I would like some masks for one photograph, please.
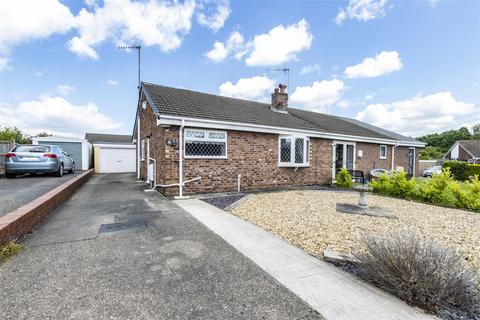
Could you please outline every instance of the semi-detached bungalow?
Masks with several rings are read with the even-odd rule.
[[[352,119],[335,116],[288,107],[288,95],[283,84],[274,90],[270,104],[237,99],[142,82],[133,135],[137,145],[137,177],[143,179],[167,196],[181,196],[185,194],[265,189],[284,187],[326,184],[331,182],[340,168],[363,171],[367,176],[371,169],[404,170],[414,176],[418,174],[418,152],[425,144],[408,137]]]

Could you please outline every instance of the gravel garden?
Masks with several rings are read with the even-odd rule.
[[[346,253],[360,252],[364,250],[361,239],[363,234],[372,235],[380,235],[389,232],[399,231],[414,232],[437,241],[439,244],[456,249],[468,263],[476,269],[480,269],[480,214],[465,210],[442,207],[412,201],[368,194],[369,205],[385,208],[398,217],[398,219],[341,213],[336,211],[336,204],[340,202],[356,204],[359,196],[357,192],[345,192],[314,190],[303,190],[301,191],[285,191],[252,195],[231,210],[232,213],[265,229],[277,235],[317,257],[322,257],[324,250],[330,250]]]

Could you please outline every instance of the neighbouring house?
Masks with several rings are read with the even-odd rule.
[[[286,86],[281,85],[272,92],[272,103],[261,103],[152,84],[142,82],[133,136],[137,146],[137,174],[139,179],[143,179],[167,196],[201,193],[267,189],[283,187],[326,184],[331,183],[339,169],[344,167],[365,172],[366,177],[372,168],[403,170],[414,176],[418,174],[418,152],[425,144],[414,139],[352,119],[288,107],[288,94],[285,90]]]
[[[55,145],[60,147],[64,150],[73,158],[75,165],[76,170],[87,170],[92,167],[92,145],[85,139],[81,139],[69,137],[53,136],[47,136],[45,137],[32,137],[32,143],[34,144]]]
[[[131,135],[100,134],[96,133],[86,133],[84,138],[93,145],[93,160],[95,173],[119,173],[136,172],[136,154],[135,150],[136,146],[133,143]]]
[[[480,163],[480,140],[460,140],[455,142],[453,146],[449,149],[447,153],[445,154],[444,159],[450,160],[467,161],[470,163]]]

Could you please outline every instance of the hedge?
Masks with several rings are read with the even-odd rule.
[[[442,164],[442,169],[449,168],[452,174],[456,180],[465,181],[476,175],[480,176],[480,164],[470,164],[466,162],[460,161],[447,161]]]
[[[371,181],[370,184],[374,192],[384,195],[437,204],[450,207],[468,209],[480,212],[480,176],[477,175],[469,181],[461,182],[453,179],[450,168],[445,168],[440,175],[434,174],[432,178],[424,179],[407,179],[406,175],[403,171],[389,175],[384,174],[379,179]]]

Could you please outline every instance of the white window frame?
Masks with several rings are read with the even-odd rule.
[[[349,145],[353,146],[353,165],[352,163],[353,170],[356,170],[356,165],[357,151],[356,142],[348,141],[334,141],[332,144],[332,180],[335,181],[336,175],[336,146],[342,143],[343,147],[343,153],[342,168],[347,168],[347,161],[348,163],[347,154],[347,146]]]
[[[380,145],[379,148],[379,155],[380,159],[387,159],[388,153],[388,149],[387,145]],[[382,156],[382,148],[385,148],[385,156]]]
[[[140,161],[144,161],[145,159],[145,139],[141,139],[141,157]]]
[[[210,130],[198,129],[184,129],[184,135],[183,148],[184,158],[187,159],[228,159],[228,140],[227,131]],[[225,156],[209,156],[187,155],[186,152],[186,144],[188,141],[207,142],[225,142]],[[187,137],[187,132],[204,132],[204,138]],[[222,133],[225,137],[222,139],[209,138],[209,133]]]
[[[280,135],[278,139],[278,167],[306,167],[310,166],[309,159],[310,161],[310,144],[311,144],[310,140],[307,136],[291,135]],[[281,139],[290,139],[290,162],[281,162]],[[295,163],[295,146],[298,139],[304,140],[303,144],[304,160],[302,163]]]

